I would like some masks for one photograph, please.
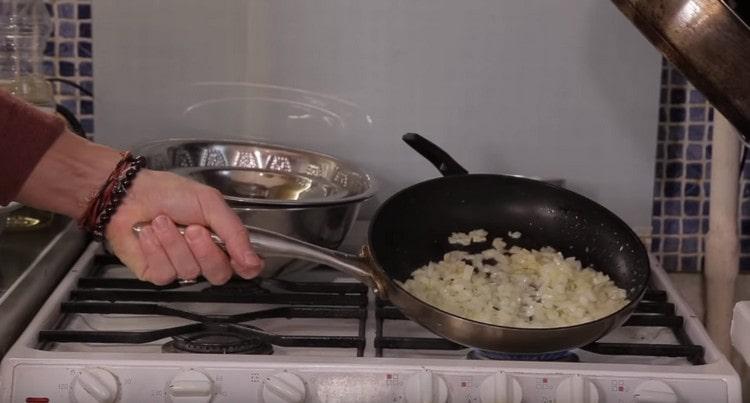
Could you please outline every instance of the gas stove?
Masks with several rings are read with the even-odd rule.
[[[94,243],[89,245],[2,361],[0,402],[17,402],[420,402],[741,402],[739,377],[708,337],[702,325],[673,287],[657,262],[653,261],[652,287],[626,325],[585,348],[552,355],[536,356],[512,356],[470,349],[440,338],[407,319],[388,302],[377,300],[365,286],[332,269],[322,267],[282,279],[234,280],[220,287],[204,283],[159,287],[138,281],[119,262]]]

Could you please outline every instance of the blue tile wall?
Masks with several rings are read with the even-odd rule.
[[[705,248],[705,235],[708,229],[711,163],[711,144],[713,132],[713,109],[702,94],[693,87],[680,72],[665,61],[662,65],[659,118],[657,144],[652,229],[653,234],[651,249],[667,270],[693,272],[702,270]],[[750,163],[742,175],[740,207],[741,250],[740,267],[742,271],[750,271]]]
[[[93,82],[93,51],[91,23],[92,13],[92,0],[47,0],[47,8],[52,18],[53,26],[53,31],[44,51],[43,73],[49,77],[61,78],[72,81],[92,92],[94,87]],[[65,106],[77,115],[87,133],[92,134],[94,130],[94,106],[92,98],[81,93],[73,87],[56,82],[55,87],[57,102]]]

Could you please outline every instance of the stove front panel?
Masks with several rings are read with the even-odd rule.
[[[378,364],[333,366],[329,365],[303,364],[290,367],[275,363],[234,363],[230,366],[215,362],[193,366],[152,363],[148,365],[79,365],[22,364],[14,368],[12,389],[4,391],[2,402],[25,403],[29,397],[45,397],[53,401],[89,402],[96,394],[102,401],[145,402],[373,402],[493,402],[498,401],[523,402],[575,402],[587,394],[599,402],[635,402],[637,397],[652,399],[642,401],[719,402],[733,401],[728,397],[727,384],[720,377],[696,379],[681,377],[670,378],[668,374],[644,373],[621,371],[617,374],[602,371],[579,374],[564,370],[550,371],[514,368],[512,363],[500,363],[495,367],[454,367]]]

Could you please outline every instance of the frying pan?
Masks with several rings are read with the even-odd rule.
[[[745,143],[750,142],[750,25],[747,0],[739,0],[737,9],[733,11],[726,0],[611,0],[621,11],[663,55],[679,69],[738,130]]]
[[[462,345],[492,351],[522,354],[537,354],[567,350],[588,344],[603,336],[626,320],[644,294],[650,271],[646,250],[634,232],[615,215],[589,199],[567,190],[535,180],[503,175],[469,174],[446,153],[425,139],[410,133],[403,139],[434,163],[445,176],[416,184],[397,193],[384,202],[374,215],[369,228],[369,240],[359,256],[326,249],[278,234],[250,227],[252,244],[262,256],[282,256],[303,259],[331,266],[354,276],[372,288],[380,298],[388,299],[408,317],[436,334]],[[521,239],[509,239],[509,244],[527,248],[555,247],[567,256],[574,256],[585,264],[605,273],[620,287],[625,289],[630,302],[618,311],[604,318],[574,326],[554,328],[517,328],[487,324],[460,317],[433,307],[405,291],[397,281],[406,281],[414,270],[431,261],[440,260],[449,247],[446,240],[452,232],[465,232],[482,227],[494,236],[520,230]]]

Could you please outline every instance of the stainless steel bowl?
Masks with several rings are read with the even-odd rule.
[[[145,156],[149,169],[168,170],[217,188],[245,223],[277,232],[329,248],[338,248],[357,217],[361,204],[376,192],[375,182],[370,175],[350,164],[328,155],[300,149],[249,141],[231,140],[169,139],[135,147],[132,153]],[[272,277],[313,267],[309,262],[278,258],[267,260],[263,276]]]
[[[0,206],[0,234],[2,233],[7,225],[7,219],[9,214],[23,206],[16,202],[11,202],[6,206]]]

